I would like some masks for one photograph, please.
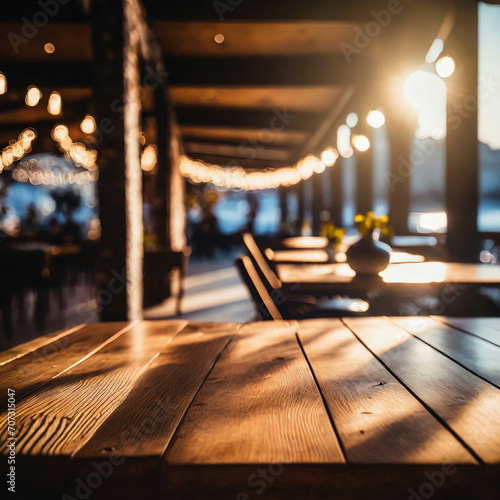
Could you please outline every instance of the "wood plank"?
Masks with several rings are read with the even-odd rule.
[[[351,463],[384,463],[401,464],[478,463],[466,449],[360,342],[340,320],[317,319],[299,322],[298,336],[326,401],[344,448],[347,460]]]
[[[157,467],[179,423],[215,362],[240,325],[235,323],[211,323],[201,324],[191,323],[178,334],[154,360],[139,378],[125,400],[96,432],[88,442],[75,454],[72,469],[80,474],[84,463],[89,464],[93,459],[108,458],[117,453],[126,459],[125,466],[118,469],[120,478],[140,475],[141,481],[157,472]]]
[[[432,318],[447,324],[453,327],[477,336],[494,344],[500,346],[500,318],[456,318],[437,316],[432,316]]]
[[[369,349],[374,353],[397,378],[429,408],[483,461],[491,464],[500,462],[500,421],[497,416],[500,405],[500,391],[489,383],[476,376],[420,340],[412,336],[386,318],[345,318],[344,322]]]
[[[64,328],[40,337],[38,337],[28,342],[16,346],[10,349],[0,352],[0,367],[38,349],[76,331],[83,328],[86,324],[82,324],[71,328]]]
[[[197,465],[221,464],[318,463],[344,463],[344,458],[317,387],[295,336],[295,327],[286,322],[276,321],[250,324],[243,327],[224,351],[199,393],[176,434],[166,454],[162,479],[167,485],[170,478],[178,473],[172,468],[177,465],[188,465],[191,473],[184,479],[189,482],[196,481]]]
[[[88,325],[81,329],[74,330],[69,334],[62,334],[54,338],[53,342],[45,344],[21,357],[0,367],[0,394],[6,393],[8,388],[15,389],[17,401],[50,381],[77,363],[100,347],[111,338],[125,332],[131,326],[125,322],[114,322],[116,323],[96,324]],[[3,400],[0,404],[0,409],[4,409],[7,403]]]
[[[70,456],[85,444],[96,430],[126,397],[138,377],[147,365],[186,324],[185,320],[170,322],[145,322],[134,324],[126,331],[115,336],[113,340],[75,366],[62,373],[34,394],[28,396],[16,405],[17,444],[16,451],[18,456],[38,455],[61,456]],[[0,441],[6,443],[6,430],[2,429]],[[1,416],[6,420],[6,412],[2,412]]]
[[[442,324],[430,318],[408,317],[391,317],[392,321],[410,333],[451,358],[474,373],[500,388],[500,347],[487,342],[480,338]]]

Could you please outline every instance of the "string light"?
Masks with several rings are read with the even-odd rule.
[[[454,73],[456,66],[455,60],[449,56],[445,56],[441,58],[436,62],[436,71],[438,75],[442,78],[446,78],[450,76]]]
[[[141,158],[141,167],[143,171],[149,172],[153,170],[156,165],[157,161],[157,150],[156,146],[152,145],[148,145],[142,153]]]
[[[5,147],[0,155],[0,172],[2,172],[4,168],[8,167],[15,161],[22,159],[31,149],[31,144],[34,139],[36,139],[36,133],[33,129],[29,128],[23,131],[18,137],[18,141],[10,141],[9,146]]]
[[[74,170],[69,171],[63,168],[57,168],[53,170],[45,170],[41,168],[33,168],[26,162],[21,162],[18,167],[13,170],[12,175],[15,181],[24,183],[28,182],[34,185],[66,186],[75,184],[84,185],[97,181],[98,177],[98,170],[78,172]]]
[[[52,130],[51,135],[54,140],[59,143],[60,148],[74,163],[91,171],[96,170],[98,167],[96,163],[97,157],[97,150],[89,150],[84,144],[73,142],[69,135],[68,126],[61,124],[59,124]]]
[[[358,115],[354,112],[352,112],[348,114],[346,118],[346,123],[348,127],[352,128],[356,126],[358,122]]]
[[[364,135],[359,134],[361,135],[354,135],[352,138],[352,143],[354,146],[358,151],[363,152],[367,151],[370,147],[370,142],[368,138]]]
[[[377,110],[371,110],[367,115],[366,119],[368,124],[369,125],[374,128],[379,128],[383,126],[385,122],[385,117],[384,115],[381,111]]]
[[[0,73],[0,95],[2,95],[6,93],[7,91],[7,80],[5,76],[1,71]]]
[[[333,148],[327,148],[322,152],[321,157],[321,161],[328,167],[329,167],[333,166],[338,158],[339,154],[337,150]]]
[[[25,102],[28,106],[32,107],[36,106],[39,102],[42,96],[42,94],[40,90],[35,86],[30,86],[27,91],[26,97],[25,98]]]
[[[326,166],[320,159],[312,155],[309,155],[300,160],[292,167],[285,167],[272,170],[254,171],[249,172],[240,167],[228,168],[224,168],[217,165],[210,165],[198,160],[193,160],[186,156],[182,156],[180,160],[180,170],[183,176],[188,177],[195,183],[211,183],[217,186],[224,187],[231,189],[250,190],[258,190],[276,188],[280,186],[291,186],[311,177],[315,173],[320,173],[324,171]]]
[[[95,120],[92,116],[87,114],[82,122],[81,121],[80,127],[82,131],[86,134],[92,134],[96,129],[96,124]]]
[[[47,54],[51,54],[55,52],[55,46],[51,43],[46,43],[44,46],[44,50]]]
[[[47,109],[50,114],[56,116],[60,114],[61,114],[61,110],[62,104],[61,96],[58,92],[54,91],[50,95],[48,102]]]

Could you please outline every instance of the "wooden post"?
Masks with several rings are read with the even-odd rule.
[[[97,301],[102,321],[127,320],[126,271],[126,219],[125,208],[126,204],[125,191],[125,156],[123,110],[123,102],[121,98],[124,92],[123,65],[123,8],[121,0],[109,0],[102,2],[92,2],[92,36],[94,60],[95,82],[94,95],[96,103],[99,141],[98,148],[99,179],[98,190],[100,212],[101,234],[96,281],[98,288]],[[117,279],[115,274],[123,277],[120,283],[115,284]],[[120,109],[111,105],[116,100],[120,105]]]
[[[478,24],[478,6],[475,0],[456,1],[455,23],[444,49],[456,60],[456,69],[454,74],[446,80],[447,88],[446,202],[448,222],[447,245],[448,256],[450,260],[462,262],[473,262],[478,260],[480,245],[477,229],[478,199]]]
[[[94,59],[95,95],[98,122],[99,180],[98,189],[101,226],[101,236],[97,274],[98,293],[97,299],[102,321],[138,319],[142,312],[142,173],[140,166],[138,128],[140,108],[139,93],[138,55],[131,40],[130,21],[126,21],[125,11],[126,5],[120,0],[105,0],[92,3],[92,38]]]
[[[356,157],[356,211],[363,214],[373,210],[373,155],[371,147],[368,151],[362,152],[355,151]]]
[[[171,128],[169,103],[165,97],[165,90],[162,85],[158,85],[155,89],[155,112],[157,123],[158,170],[156,175],[155,184],[155,195],[156,200],[155,205],[156,214],[155,219],[157,222],[156,232],[158,239],[158,245],[162,248],[166,248],[170,249],[170,202],[171,150]]]
[[[342,178],[343,158],[339,157],[334,165],[329,170],[330,175],[331,197],[332,202],[331,209],[332,222],[338,227],[342,226],[343,191],[342,186]]]
[[[321,228],[321,222],[320,215],[322,210],[324,210],[324,195],[323,188],[324,176],[321,174],[313,174],[312,178],[313,186],[312,213],[312,231],[313,235],[319,235]]]
[[[387,181],[388,185],[389,219],[389,223],[394,229],[396,234],[401,235],[408,234],[408,220],[410,205],[411,156],[412,141],[414,134],[414,117],[409,117],[406,110],[402,110],[394,103],[388,103],[386,110],[386,120],[390,153],[390,161]]]
[[[280,214],[281,230],[287,227],[288,219],[288,201],[287,196],[288,192],[288,188],[283,186],[279,186],[278,190],[280,202],[280,210],[281,216]]]

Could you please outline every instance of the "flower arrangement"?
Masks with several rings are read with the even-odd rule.
[[[380,229],[380,236],[387,240],[391,240],[394,235],[394,229],[388,226],[389,219],[387,215],[382,216],[378,217],[374,216],[373,212],[369,211],[365,215],[361,214],[356,215],[354,221],[360,235],[364,236],[369,233],[371,233],[376,229]]]
[[[327,222],[322,225],[321,230],[321,236],[326,237],[328,241],[334,244],[340,244],[345,233],[344,229],[336,227],[332,222]]]

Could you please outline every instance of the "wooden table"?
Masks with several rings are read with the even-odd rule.
[[[495,499],[500,484],[500,319],[435,319],[427,317],[390,318],[323,319],[298,322],[272,322],[244,324],[204,324],[173,321],[91,324],[48,335],[0,354],[3,467],[7,467],[7,390],[15,390],[16,495],[12,498],[200,499],[309,498],[375,499],[419,498],[461,498]]]
[[[265,250],[266,257],[274,263],[286,263],[313,264],[332,263],[332,257],[334,262],[341,263],[346,262],[346,256],[345,252],[349,245],[339,245],[337,250],[333,256],[326,249],[307,249],[273,250],[269,248]],[[391,251],[390,263],[401,263],[424,262],[425,258],[423,256],[406,252],[396,251]]]
[[[476,288],[486,286],[500,286],[500,266],[481,264],[430,262],[406,263],[391,264],[378,276],[358,276],[346,263],[324,264],[277,264],[276,269],[280,280],[286,285],[298,287],[300,291],[316,294],[365,292],[371,290],[388,291],[398,293],[420,294],[429,291],[442,289],[451,285],[462,287]]]
[[[298,237],[291,237],[283,239],[280,243],[280,247],[291,249],[321,249],[327,247],[329,243],[327,237],[313,236],[300,236]],[[437,246],[437,238],[417,235],[410,235],[408,236],[394,236],[391,243],[392,247],[398,247],[402,248],[407,247],[428,247]],[[358,236],[347,235],[343,237],[343,241],[348,244],[354,243],[360,237]]]

